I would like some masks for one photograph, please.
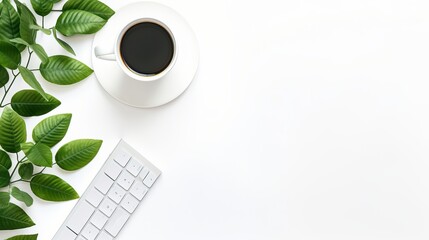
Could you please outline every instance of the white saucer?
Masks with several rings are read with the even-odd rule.
[[[126,6],[118,10],[114,16],[110,19],[103,29],[96,34],[93,42],[92,51],[92,62],[95,74],[102,87],[112,96],[121,102],[136,107],[146,108],[155,107],[165,104],[173,100],[179,96],[185,91],[192,81],[198,68],[199,56],[198,44],[194,33],[184,18],[172,9],[161,4],[150,2],[138,2]],[[165,76],[158,80],[147,82],[139,81],[131,78],[121,70],[117,62],[104,60],[97,58],[94,54],[94,50],[95,46],[113,46],[122,28],[131,22],[141,18],[152,18],[160,21],[167,25],[173,34],[176,41],[177,59],[173,67]]]

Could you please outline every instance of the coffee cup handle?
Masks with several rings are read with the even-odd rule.
[[[116,61],[116,57],[113,48],[102,47],[100,46],[96,46],[94,50],[95,56],[100,59],[111,61]]]

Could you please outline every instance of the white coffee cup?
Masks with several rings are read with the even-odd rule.
[[[150,18],[142,18],[131,22],[124,27],[119,33],[113,46],[96,46],[94,49],[95,56],[100,59],[111,61],[116,61],[123,72],[133,79],[140,81],[148,82],[158,80],[167,74],[173,68],[177,58],[178,53],[178,49],[176,46],[176,41],[174,35],[168,26],[162,22],[156,19]],[[137,72],[130,68],[122,57],[121,50],[121,42],[126,32],[132,27],[136,25],[144,22],[148,22],[156,24],[160,26],[166,30],[169,34],[172,40],[173,44],[173,56],[170,62],[167,67],[160,72],[155,74],[149,74],[141,73]]]

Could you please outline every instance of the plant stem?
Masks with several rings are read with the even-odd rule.
[[[44,16],[42,16],[42,28],[44,28]]]
[[[2,107],[7,106],[5,105],[3,106],[3,103],[7,95],[10,90],[16,79],[19,75],[21,73],[16,74],[16,76],[13,72],[14,76],[14,77],[7,89],[5,86],[5,92],[3,96],[1,101],[0,102],[0,107]]]
[[[10,176],[12,179],[12,177],[17,169],[20,163],[21,162],[17,162],[17,163],[14,168]]]
[[[25,156],[22,158],[17,162],[21,163],[25,160],[26,160],[27,157]]]
[[[16,78],[22,73],[18,72],[16,75],[12,69],[12,72],[13,78],[8,87],[4,86],[4,94],[0,102],[0,108],[4,108],[6,106],[10,104],[10,103],[3,105],[4,100],[5,100],[7,95],[12,87],[12,86],[15,82]],[[27,69],[29,64],[30,66],[31,55],[33,55],[33,51],[30,51],[30,48],[26,48],[28,49],[28,55],[27,63],[25,66]]]
[[[25,161],[27,157],[25,155],[23,158],[19,159],[19,157],[18,153],[16,153],[17,161],[17,163],[14,168],[11,174],[10,175],[11,179],[12,178],[17,169],[19,165],[20,164],[24,161]],[[20,180],[15,180],[17,181],[10,182],[13,183],[18,181]]]
[[[22,181],[24,179],[20,179],[16,180],[9,183],[11,184]]]
[[[25,180],[21,178],[20,179],[10,182],[10,184],[11,184],[22,181],[25,182],[31,182],[26,180]],[[42,174],[46,168],[45,166],[42,170],[32,175],[32,177],[36,176],[37,175]]]
[[[29,53],[28,60],[27,61],[26,68],[28,68],[31,58],[31,57],[33,53],[34,52],[29,50],[31,49],[27,48]]]
[[[43,173],[46,168],[45,166],[42,170],[37,173],[36,173],[31,176],[35,176]]]
[[[0,108],[4,108],[6,106],[10,104],[11,103],[3,105],[5,99],[10,90],[16,79],[20,74],[20,72],[19,71],[16,75],[12,69],[12,75],[14,76],[9,86],[8,85],[7,89],[5,85],[4,88],[5,92],[0,102]],[[34,52],[29,50],[31,49],[27,48],[29,53],[28,59],[26,64],[26,68],[28,68],[33,53]]]

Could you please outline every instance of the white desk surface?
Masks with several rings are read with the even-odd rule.
[[[194,29],[200,42],[201,62],[197,77],[185,94],[166,106],[146,110],[129,107],[115,101],[99,85],[94,75],[73,87],[59,87],[44,82],[43,86],[64,103],[51,114],[73,112],[72,124],[65,140],[88,137],[104,139],[104,144],[97,158],[85,168],[74,173],[66,173],[53,169],[82,193],[120,138],[124,138],[162,170],[163,174],[121,234],[119,240],[143,239],[160,240],[242,239],[249,240],[271,239],[312,240],[425,240],[429,237],[429,2],[425,0],[368,0],[352,1],[334,0],[232,1],[162,0],[185,16]],[[40,240],[46,240],[52,237],[75,203],[48,203],[37,199],[28,211],[38,226],[20,232],[40,232]],[[89,64],[92,36],[78,36],[70,40],[80,59]],[[64,53],[49,37],[42,36],[42,41],[52,42],[49,54]],[[132,1],[104,0],[114,9]],[[33,127],[40,118],[29,120],[28,128]],[[11,236],[13,232],[1,232],[0,238]],[[54,17],[49,17],[47,22],[53,24]]]

